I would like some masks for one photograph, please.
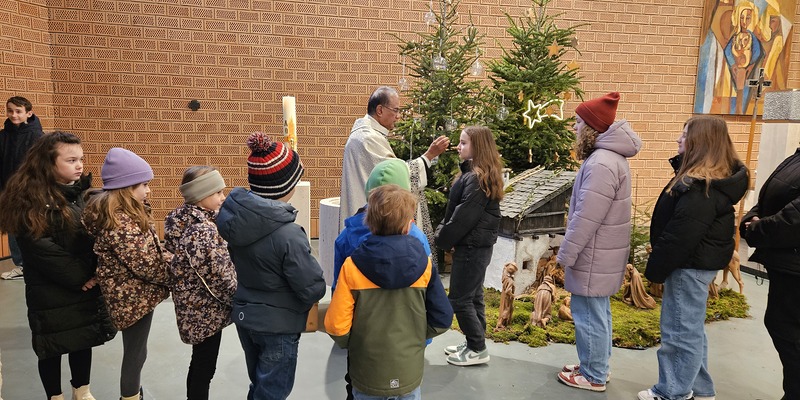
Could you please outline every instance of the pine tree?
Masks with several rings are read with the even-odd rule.
[[[391,141],[396,157],[407,159],[417,157],[425,152],[435,137],[446,134],[454,146],[457,142],[462,128],[482,121],[487,107],[485,103],[487,89],[481,86],[480,81],[470,77],[470,68],[479,55],[479,47],[482,43],[482,37],[474,26],[470,25],[465,29],[456,27],[458,0],[440,0],[432,11],[436,17],[435,29],[431,32],[417,33],[417,40],[401,40],[400,55],[409,61],[410,74],[413,78],[410,90],[403,93],[405,118],[397,123],[394,133],[403,139]],[[434,169],[434,175],[426,190],[426,194],[434,226],[442,219],[448,187],[458,170],[459,160],[456,151],[447,151],[439,157]]]
[[[549,112],[559,114],[558,101],[568,100],[572,93],[581,98],[583,93],[579,85],[578,68],[573,64],[565,64],[563,59],[570,48],[577,52],[575,34],[576,27],[558,28],[555,19],[562,14],[553,16],[547,15],[547,5],[552,0],[532,0],[532,6],[526,15],[519,18],[519,24],[510,15],[506,14],[510,26],[507,31],[513,39],[512,49],[503,49],[503,58],[489,63],[490,77],[493,84],[496,115],[491,127],[499,136],[497,143],[508,168],[517,173],[536,166],[543,166],[549,169],[572,169],[578,165],[569,153],[575,138],[572,128],[574,118],[560,119],[545,117],[530,128],[523,115],[529,108],[528,100],[537,105],[552,101]],[[507,118],[501,119],[502,111],[507,111]]]

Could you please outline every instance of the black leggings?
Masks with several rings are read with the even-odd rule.
[[[62,394],[61,383],[61,363],[62,355],[39,360],[38,365],[39,375],[48,398]],[[91,367],[92,349],[90,348],[81,351],[73,352],[68,354],[68,359],[72,377],[71,384],[74,389],[89,384]]]
[[[193,345],[191,361],[189,367],[186,383],[187,387],[187,400],[209,400],[209,393],[210,383],[214,375],[221,342],[221,331],[207,338],[203,342]]]

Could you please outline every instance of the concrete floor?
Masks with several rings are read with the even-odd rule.
[[[651,386],[657,378],[656,348],[640,351],[614,348],[611,363],[613,378],[605,393],[596,393],[570,388],[559,383],[555,377],[562,365],[577,362],[574,345],[552,344],[542,348],[532,348],[518,343],[504,344],[487,343],[492,359],[487,366],[457,367],[446,364],[443,347],[463,341],[463,337],[455,330],[434,339],[426,352],[425,377],[421,391],[427,399],[635,399],[637,392]],[[745,275],[745,293],[751,306],[751,318],[719,322],[706,326],[709,337],[709,368],[715,380],[719,399],[779,399],[782,395],[780,362],[762,322],[769,282],[758,283],[752,276]],[[0,281],[0,347],[2,354],[3,400],[45,399],[38,375],[36,358],[30,346],[30,332],[27,323],[23,281]],[[143,371],[145,399],[185,399],[185,377],[192,348],[182,343],[177,332],[172,302],[167,300],[157,308],[149,342],[149,357]],[[343,399],[345,355],[326,334],[317,332],[302,335],[295,387],[290,399]],[[248,384],[242,352],[234,327],[224,330],[221,353],[211,391],[211,399],[246,399]],[[118,384],[121,353],[121,339],[119,334],[114,340],[94,350],[91,391],[100,400],[118,399]],[[63,388],[69,389],[68,367],[63,357]],[[11,269],[10,261],[0,261],[0,272]]]

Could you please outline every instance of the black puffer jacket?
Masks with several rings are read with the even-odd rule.
[[[480,187],[477,175],[472,170],[470,161],[465,161],[460,166],[462,174],[455,182],[450,191],[445,216],[437,231],[435,243],[438,247],[446,251],[458,246],[483,247],[493,246],[497,239],[501,215],[498,201],[489,199]]]
[[[17,127],[6,118],[4,128],[0,133],[0,191],[3,190],[10,177],[18,168],[24,159],[27,152],[36,140],[43,135],[42,127],[38,118],[33,114],[28,120],[26,124],[21,124]]]
[[[60,210],[55,210],[50,217],[50,226],[54,228],[42,237],[34,239],[24,233],[17,237],[25,263],[26,301],[34,351],[40,359],[48,358],[100,345],[113,338],[116,332],[108,317],[99,286],[83,292],[82,287],[95,274],[96,258],[92,250],[93,240],[87,235],[80,222],[80,217],[84,204],[82,196],[84,190],[89,189],[91,177],[87,176],[73,185],[63,186],[63,193],[69,202],[67,211],[74,216],[72,227],[63,226]]]
[[[800,148],[781,163],[765,182],[760,191],[757,204],[744,216],[740,228],[741,236],[747,241],[748,245],[757,249],[749,260],[763,264],[769,270],[796,275],[800,275]],[[760,218],[746,226],[754,217]]]
[[[747,168],[741,163],[731,177],[712,181],[706,196],[706,181],[687,178],[687,183],[679,182],[673,187],[672,192],[662,191],[653,212],[650,229],[650,237],[653,250],[648,259],[645,275],[651,282],[662,283],[675,269],[684,268],[707,270],[721,270],[730,262],[734,249],[735,218],[733,206],[744,196],[748,185]]]

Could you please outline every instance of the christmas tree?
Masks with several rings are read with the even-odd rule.
[[[425,15],[425,21],[435,28],[430,32],[417,33],[416,40],[401,40],[400,54],[404,61],[408,60],[412,78],[410,88],[404,75],[401,79],[400,86],[405,104],[403,108],[405,117],[395,126],[395,132],[401,140],[392,140],[392,147],[397,157],[407,159],[417,157],[425,152],[435,137],[446,134],[453,145],[457,144],[462,127],[482,122],[486,109],[487,89],[481,86],[480,82],[469,75],[483,72],[478,60],[482,37],[473,25],[463,28],[456,28],[458,0],[440,0],[436,7],[432,7]],[[447,190],[458,170],[459,160],[456,151],[447,151],[438,157],[426,193],[432,221],[435,226],[443,217]]]
[[[512,36],[512,48],[503,50],[503,58],[489,63],[494,93],[496,117],[491,125],[494,131],[499,134],[497,144],[508,168],[517,173],[536,166],[542,166],[549,169],[574,168],[577,164],[569,153],[575,138],[572,128],[574,118],[563,118],[563,103],[574,94],[581,97],[583,93],[579,86],[578,67],[574,61],[565,64],[564,58],[571,49],[577,52],[576,27],[560,28],[555,23],[556,16],[547,15],[547,5],[552,0],[532,0],[532,6],[518,22],[506,13],[510,25],[507,31]]]

